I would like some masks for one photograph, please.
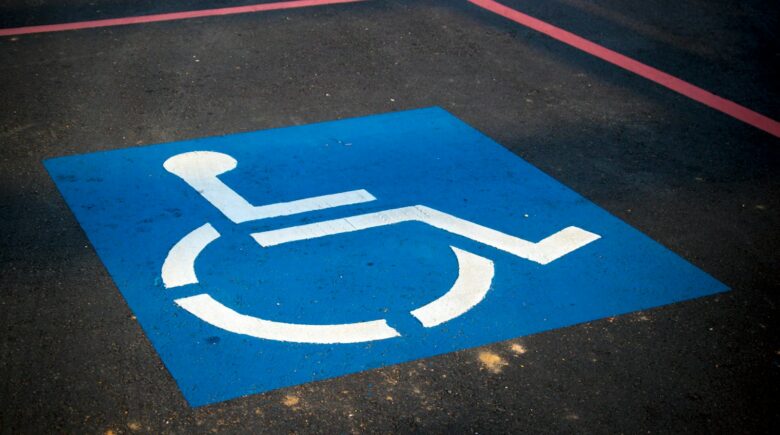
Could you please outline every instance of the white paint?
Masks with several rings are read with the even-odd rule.
[[[195,271],[194,264],[196,259],[202,250],[209,244],[221,236],[208,222],[202,226],[194,230],[185,236],[171,248],[163,264],[161,275],[165,287],[170,288],[197,283],[198,281]]]
[[[196,151],[176,155],[166,160],[163,165],[166,170],[178,176],[193,188],[227,217],[235,223],[241,223],[254,220],[283,216],[372,201],[377,199],[364,189],[260,206],[255,206],[251,204],[244,198],[221,181],[218,176],[236,168],[238,162],[232,157],[222,153],[207,151]]]
[[[483,300],[490,288],[494,274],[494,265],[491,260],[451,246],[451,248],[457,257],[459,270],[458,277],[450,290],[439,298],[411,312],[425,327],[433,327],[463,315]]]
[[[442,230],[476,241],[541,264],[546,264],[598,239],[599,235],[574,227],[568,227],[536,243],[506,234],[421,205],[416,205],[252,234],[253,238],[263,247],[357,231],[412,221],[421,222]],[[252,205],[217,177],[236,168],[238,162],[229,155],[207,151],[197,151],[175,155],[164,162],[165,169],[181,178],[232,221],[238,223],[372,201],[377,199],[364,189],[260,206]],[[272,321],[238,313],[206,294],[201,294],[174,300],[179,306],[209,324],[231,332],[269,340],[316,344],[353,343],[380,340],[401,336],[385,320],[327,325],[297,324]],[[458,262],[458,277],[449,291],[439,298],[411,312],[425,327],[433,327],[463,315],[483,300],[489,290],[495,272],[493,261],[451,246]],[[189,233],[172,247],[164,262],[161,275],[166,289],[199,282],[194,267],[198,254],[221,235],[208,223]]]
[[[576,227],[568,227],[536,243],[506,234],[453,216],[422,205],[417,205],[372,213],[252,234],[253,238],[263,247],[268,247],[286,243],[322,237],[411,221],[421,222],[454,234],[459,235],[496,248],[525,259],[545,265],[600,238],[600,236]]]
[[[207,293],[175,300],[178,305],[209,324],[234,333],[241,334],[263,339],[291,342],[319,344],[354,343],[387,339],[400,336],[400,334],[383,320],[332,325],[321,325],[299,324],[276,322],[241,314],[225,306],[212,298]]]
[[[174,300],[176,304],[205,322],[227,331],[264,339],[291,342],[321,344],[352,343],[381,340],[401,336],[398,332],[387,324],[385,320],[328,325],[297,324],[271,321],[252,316],[241,314],[227,307],[206,293]],[[480,256],[452,247],[458,262],[458,277],[450,290],[441,297],[430,303],[411,312],[425,327],[433,327],[462,315],[483,300],[490,287],[494,273],[493,262]]]

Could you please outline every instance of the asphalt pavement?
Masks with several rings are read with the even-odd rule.
[[[780,383],[780,329],[778,325],[780,142],[775,136],[464,1],[375,1],[0,38],[0,433],[771,433],[777,426]],[[346,376],[197,407],[189,407],[41,162],[48,158],[428,107],[440,106],[548,174],[732,288],[725,293]],[[769,1],[503,0],[505,4],[657,68],[774,119],[780,119],[779,40],[780,3]],[[9,0],[0,5],[0,28],[122,17],[257,3],[224,1],[138,2],[102,0],[36,1]]]

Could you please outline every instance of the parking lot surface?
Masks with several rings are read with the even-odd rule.
[[[0,343],[0,430],[4,433],[262,432],[267,433],[452,433],[658,433],[768,433],[776,425],[780,367],[780,329],[777,321],[780,184],[777,136],[467,1],[423,0],[380,0],[0,37]],[[439,106],[550,176],[674,252],[730,288],[728,292],[400,364],[197,407],[188,404],[43,165],[50,158],[365,116]],[[690,83],[775,121],[780,118],[778,69],[780,5],[770,1],[728,1],[501,0],[503,4]],[[258,2],[207,1],[151,2],[75,1],[6,1],[0,8],[0,29],[241,6]]]

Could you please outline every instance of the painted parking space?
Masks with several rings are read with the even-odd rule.
[[[780,138],[780,122],[727,99],[721,97],[672,75],[562,29],[493,0],[467,0],[472,4],[534,30],[658,84],[770,134]],[[5,28],[0,28],[0,37],[98,28],[181,20],[199,18],[282,10],[360,2],[366,0],[293,0],[249,5],[156,14],[65,23]]]
[[[136,16],[111,18],[64,23],[36,25],[4,28],[0,28],[0,36],[11,36],[98,28],[181,20],[198,18],[273,11],[278,11],[319,6],[335,5],[349,3],[353,3],[366,0],[294,0],[290,1],[281,1],[229,7],[142,15]]]
[[[48,160],[46,166],[189,402],[196,406],[240,396],[421,358],[723,291],[726,287],[531,166],[443,110],[437,108]]]
[[[0,427],[13,433],[246,432],[292,433],[447,432],[768,432],[776,400],[776,267],[778,189],[776,139],[767,133],[469,2],[385,0],[0,38],[0,197],[0,329]],[[148,145],[277,128],[410,110],[438,105],[493,140],[479,143],[521,159],[730,287],[732,291],[534,334],[391,365],[383,358],[366,371],[349,361],[343,375],[317,382],[293,380],[277,391],[239,383],[221,390],[250,395],[193,408],[167,360],[138,305],[72,213],[42,161]],[[269,194],[257,155],[224,149],[185,148],[144,165],[198,216],[182,229],[175,205],[161,215],[176,229],[147,244],[157,253],[137,271],[154,270],[153,293],[195,335],[187,338],[199,350],[229,346],[239,334],[248,342],[317,348],[382,345],[456,327],[476,334],[496,291],[461,291],[458,262],[473,266],[472,282],[497,284],[520,271],[545,272],[573,262],[610,239],[584,222],[542,222],[519,203],[503,204],[500,212],[418,194],[418,201],[389,204],[381,186],[332,181]],[[503,4],[777,119],[773,73],[772,3],[587,1],[501,0]],[[179,2],[167,5],[107,0],[39,3],[15,15],[16,0],[0,6],[1,27],[70,22],[245,5],[252,1]],[[544,265],[501,249],[501,239],[536,243],[572,226],[600,237]],[[177,165],[195,153],[216,153],[226,172],[192,178]],[[240,289],[282,289],[289,279],[303,292],[328,290],[342,306],[326,312],[327,301],[274,291],[251,301]],[[359,257],[317,256],[307,245],[338,252],[347,241],[370,241]],[[468,223],[502,234],[499,238],[469,237],[445,230]],[[417,296],[406,277],[422,273],[431,285]],[[323,324],[354,343],[324,344]],[[366,282],[401,284],[405,300]],[[129,225],[143,230],[155,228],[142,217]],[[409,230],[421,241],[397,246]],[[306,254],[294,274],[286,261]],[[150,187],[140,176],[128,193]],[[373,257],[355,275],[355,263]],[[387,173],[393,158],[377,164]],[[297,255],[272,256],[297,247]],[[384,244],[406,257],[391,257]],[[144,199],[157,208],[156,194]],[[231,359],[223,366],[239,373]]]
[[[766,132],[776,137],[780,137],[780,123],[773,119],[742,106],[682,80],[669,74],[630,58],[565,30],[492,0],[468,0],[473,4],[541,33],[647,79],[696,101]]]

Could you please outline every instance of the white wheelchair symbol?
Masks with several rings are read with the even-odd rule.
[[[456,217],[422,205],[404,207],[251,234],[255,241],[264,248],[289,243],[414,221],[488,245],[521,258],[545,265],[598,239],[598,235],[573,226],[565,228],[536,243],[503,233]],[[364,189],[260,206],[252,205],[220,180],[218,176],[235,168],[238,162],[229,155],[208,151],[197,151],[176,155],[164,162],[164,169],[182,179],[234,223],[238,223],[374,201],[375,197]],[[393,338],[401,335],[383,319],[361,322],[329,325],[284,323],[238,313],[205,293],[174,300],[177,305],[205,322],[227,331],[263,339],[314,344],[355,343]],[[463,315],[483,300],[490,288],[494,274],[494,261],[450,245],[459,265],[458,276],[451,288],[439,298],[410,312],[426,328],[434,327]],[[171,248],[163,264],[161,274],[164,285],[168,289],[198,283],[194,263],[201,252],[221,235],[207,222],[185,236]]]

